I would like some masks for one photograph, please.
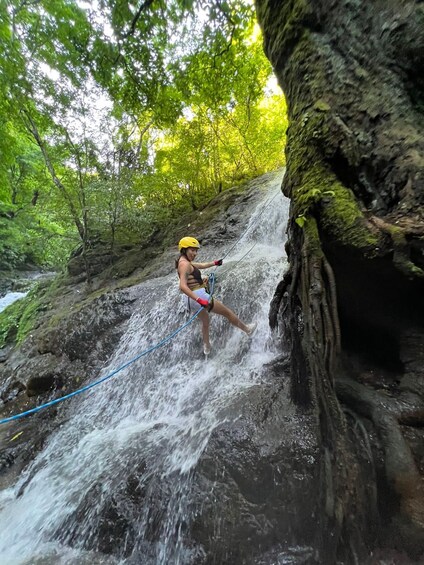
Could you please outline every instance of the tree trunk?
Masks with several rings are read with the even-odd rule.
[[[87,207],[85,201],[85,196],[84,187],[80,184],[80,194],[82,197],[81,203],[82,215],[82,220],[81,220],[70,193],[57,175],[55,168],[51,160],[45,144],[39,132],[36,124],[27,110],[22,110],[22,115],[26,126],[41,150],[45,163],[54,184],[62,195],[76,227],[82,243],[82,254],[84,261],[88,286],[92,283],[89,260],[87,252],[90,246],[88,238],[88,228]],[[81,184],[81,166],[79,162],[79,167],[78,171]],[[72,143],[68,135],[68,142]],[[37,201],[33,199],[33,206]]]
[[[327,558],[335,561],[342,547],[353,556],[383,546],[406,551],[417,560],[424,549],[424,440],[423,426],[424,374],[424,174],[424,4],[410,0],[382,2],[299,0],[280,2],[256,0],[258,18],[263,30],[265,50],[287,99],[290,123],[287,146],[287,170],[282,189],[291,200],[288,248],[290,267],[276,291],[270,314],[271,325],[279,327],[292,359],[292,396],[299,409],[319,414],[322,444],[323,498],[317,502],[326,518],[321,524],[322,547],[327,546]],[[371,513],[363,485],[364,453],[368,449],[374,462],[373,480],[377,506]],[[353,446],[361,429],[363,451]],[[330,490],[335,504],[328,504]]]

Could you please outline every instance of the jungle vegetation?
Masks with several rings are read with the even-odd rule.
[[[15,269],[28,263],[56,268],[65,263],[76,245],[84,252],[98,239],[109,244],[135,244],[190,210],[200,209],[216,194],[237,183],[283,165],[286,118],[284,95],[269,87],[272,69],[264,54],[253,5],[246,1],[219,2],[106,0],[87,2],[80,0],[8,0],[0,6],[0,270]]]

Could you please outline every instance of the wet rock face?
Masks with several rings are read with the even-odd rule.
[[[225,564],[240,563],[315,563],[322,550],[317,525],[320,520],[321,493],[319,444],[317,438],[319,423],[315,413],[301,413],[294,408],[289,399],[289,379],[281,376],[277,378],[275,374],[277,365],[269,367],[265,383],[249,390],[229,409],[232,422],[216,428],[196,469],[194,480],[196,516],[192,529],[192,536],[210,558],[204,562]]]
[[[75,258],[69,268],[75,276],[63,276],[37,298],[39,306],[34,325],[21,345],[16,348],[9,342],[0,366],[0,418],[8,417],[28,410],[79,389],[96,376],[117,346],[127,320],[134,311],[138,302],[146,298],[139,282],[164,275],[174,270],[175,245],[159,257],[160,245],[131,251],[111,261],[105,256],[99,257],[99,268],[108,267],[97,276],[93,275],[92,287],[85,284],[85,274],[80,272],[81,258]],[[111,494],[105,495],[104,483],[99,481],[70,518],[54,535],[53,539],[119,557],[135,556],[133,563],[156,564],[157,546],[163,544],[163,516],[175,494],[176,478],[157,476],[152,479],[153,484],[146,491],[141,480],[145,462],[134,448],[122,472],[113,472]],[[51,433],[58,430],[69,415],[66,401],[25,418],[3,425],[0,436],[0,488],[10,487],[43,447]],[[262,180],[258,179],[247,191],[241,188],[227,192],[196,217],[180,226],[181,233],[174,234],[175,240],[186,234],[187,224],[207,245],[220,245],[237,234],[241,224],[247,220],[249,200],[257,197]],[[230,458],[234,442],[243,430],[224,430],[217,435],[215,448],[223,452],[221,466]],[[264,473],[263,492],[270,488],[273,474],[280,472],[262,461],[256,441],[252,446]],[[213,516],[213,503],[205,514],[204,525],[196,529],[203,543]],[[237,478],[243,486],[241,497],[251,498],[246,492],[262,479],[256,472],[253,482],[242,476]],[[240,439],[237,444],[240,454],[238,458],[240,467],[249,459],[248,450],[252,447]],[[144,514],[148,513],[148,525],[145,538],[141,539],[138,526]],[[215,231],[211,222],[216,215],[220,216],[219,228]],[[255,508],[253,509],[250,530],[254,539]],[[231,540],[249,530],[245,524]],[[203,496],[199,493],[199,508],[203,507]],[[254,409],[254,402],[247,399],[250,411]],[[187,479],[189,489],[193,480],[191,474]],[[86,531],[87,518],[90,522],[90,532]],[[151,450],[148,457],[155,458]],[[215,472],[221,472],[217,465]]]
[[[131,315],[133,298],[129,298],[128,292],[117,292],[103,295],[96,299],[79,306],[74,311],[66,309],[61,311],[46,324],[31,334],[22,348],[11,353],[10,357],[0,367],[0,379],[3,385],[3,392],[10,386],[10,379],[21,384],[26,390],[29,397],[70,383],[77,376],[83,381],[85,371],[103,361],[107,358],[119,338],[121,330],[120,324]],[[4,394],[0,395],[5,400]]]
[[[65,313],[55,324],[42,330],[36,339],[36,347],[41,354],[50,352],[56,355],[65,355],[72,361],[78,359],[87,360],[96,349],[100,355],[103,349],[110,349],[117,337],[113,335],[113,329],[130,316],[132,311],[131,304],[125,294],[117,292],[103,295],[87,304],[77,308],[74,312]]]
[[[107,293],[74,307],[70,306],[57,311],[56,316],[31,333],[20,349],[12,350],[0,366],[0,398],[2,402],[0,413],[2,418],[23,412],[82,387],[88,377],[92,377],[101,368],[116,345],[123,330],[123,324],[133,312],[133,304],[137,297],[137,289],[126,290]],[[0,461],[0,487],[14,481],[19,473],[35,456],[42,447],[48,434],[60,424],[64,416],[63,404],[3,426],[0,441],[1,454]],[[75,288],[73,293],[80,292]]]
[[[320,421],[316,412],[299,412],[289,400],[289,380],[285,363],[280,359],[267,367],[262,383],[245,391],[226,410],[228,423],[220,425],[213,433],[197,465],[185,475],[160,474],[149,476],[149,461],[138,461],[135,453],[126,474],[116,474],[114,488],[106,494],[97,483],[88,496],[57,532],[57,539],[71,545],[83,542],[86,549],[93,549],[122,558],[129,558],[129,562],[153,565],[157,562],[157,547],[172,540],[168,562],[210,565],[258,564],[269,565],[276,563],[315,564],[327,562],[319,527],[325,483],[318,438]],[[90,536],[86,533],[84,525],[88,513],[90,517]],[[99,505],[99,491],[104,492]],[[139,520],[143,526],[137,531]],[[167,515],[170,523],[163,521]]]

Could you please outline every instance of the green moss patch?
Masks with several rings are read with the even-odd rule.
[[[293,194],[296,218],[305,218],[306,223],[309,215],[320,216],[320,224],[331,237],[335,238],[344,245],[361,249],[370,249],[378,246],[379,240],[376,231],[372,229],[360,209],[352,191],[344,186],[337,178],[320,163],[314,167],[308,168],[301,176],[300,182]],[[298,221],[299,226],[303,223]]]
[[[43,307],[37,295],[37,289],[33,289],[27,296],[15,302],[0,313],[0,347],[13,343],[20,344],[33,328],[36,322],[39,312]]]

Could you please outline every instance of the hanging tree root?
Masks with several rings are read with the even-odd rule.
[[[419,471],[410,448],[402,434],[401,425],[424,426],[424,403],[420,397],[411,393],[404,393],[396,398],[391,398],[350,379],[344,378],[336,382],[337,394],[342,401],[358,413],[370,419],[376,428],[385,453],[385,468],[387,480],[399,498],[401,515],[404,520],[409,523],[419,531],[424,528],[424,478]]]
[[[418,554],[424,526],[424,483],[411,451],[402,434],[401,425],[424,425],[424,411],[421,399],[410,392],[395,399],[386,397],[357,383],[341,384],[334,378],[342,373],[338,365],[341,349],[340,329],[337,309],[336,286],[332,269],[322,250],[319,235],[313,218],[309,218],[302,230],[292,225],[290,249],[302,251],[291,253],[290,260],[290,269],[276,290],[269,319],[283,328],[282,338],[291,354],[292,370],[292,398],[298,405],[315,406],[319,409],[322,443],[324,451],[323,470],[325,498],[324,505],[328,516],[333,516],[336,520],[331,525],[336,537],[342,534],[343,521],[348,521],[349,509],[354,505],[355,481],[360,479],[348,442],[347,425],[339,403],[339,398],[357,413],[369,418],[376,426],[385,454],[386,477],[399,499],[400,510],[398,527],[407,547]]]
[[[322,502],[328,522],[328,530],[334,533],[333,543],[336,549],[349,519],[358,471],[350,451],[346,420],[335,393],[334,384],[340,351],[340,330],[337,311],[336,288],[333,271],[322,251],[315,219],[310,218],[303,229],[292,223],[291,238],[291,249],[301,249],[301,254],[294,252],[289,256],[290,267],[283,280],[277,288],[271,307],[270,322],[273,326],[279,325],[283,342],[291,356],[291,397],[298,406],[315,411],[319,420],[323,456],[321,462],[321,482]]]

